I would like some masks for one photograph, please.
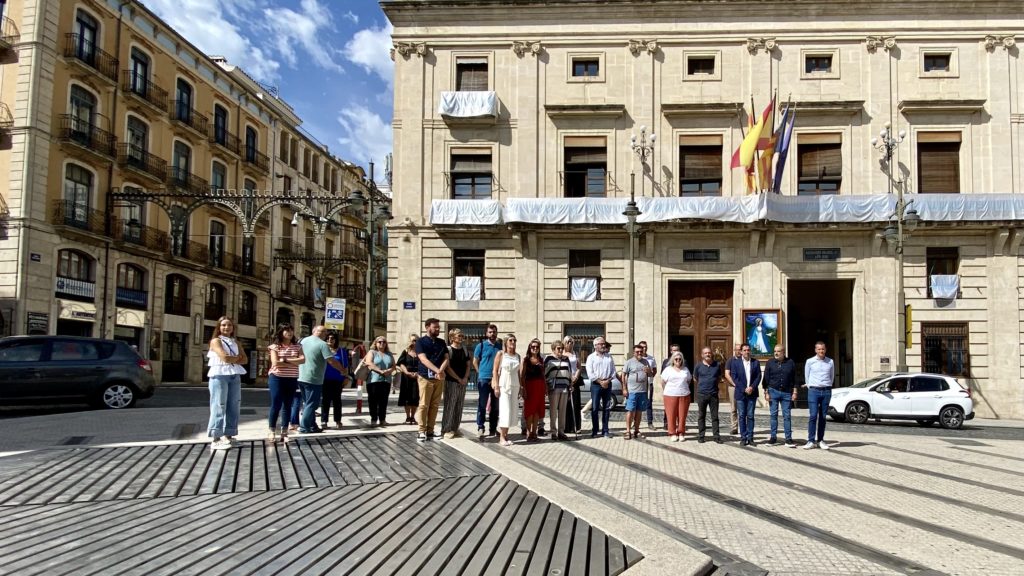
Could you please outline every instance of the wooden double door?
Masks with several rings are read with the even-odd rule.
[[[687,365],[692,368],[700,359],[700,351],[705,346],[710,347],[715,354],[721,354],[721,358],[728,359],[732,353],[733,301],[733,281],[675,281],[669,283],[668,334],[668,342],[680,345],[680,349],[686,357]]]

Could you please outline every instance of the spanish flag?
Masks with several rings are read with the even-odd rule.
[[[747,172],[747,183],[748,193],[752,193],[756,187],[756,183],[754,177],[754,165],[753,161],[760,139],[761,134],[768,119],[774,110],[775,98],[773,97],[769,104],[764,110],[760,119],[754,125],[750,127],[746,135],[740,145],[734,153],[732,159],[731,168],[736,168],[742,166]],[[750,121],[754,121],[751,116]]]

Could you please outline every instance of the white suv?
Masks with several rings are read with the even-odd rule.
[[[937,420],[943,428],[952,429],[960,428],[965,420],[970,420],[974,418],[973,402],[970,390],[951,376],[925,373],[900,373],[875,377],[846,388],[838,388],[833,391],[829,405],[828,413],[834,421],[862,424],[873,418],[916,420],[921,426],[929,426]]]

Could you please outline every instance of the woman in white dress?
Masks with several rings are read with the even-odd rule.
[[[498,383],[494,388],[494,393],[499,402],[499,409],[498,424],[501,446],[511,446],[512,442],[508,440],[508,431],[511,424],[519,421],[518,410],[518,403],[521,393],[520,379],[521,373],[521,358],[516,352],[516,337],[510,334],[505,338],[502,351],[497,354],[494,361],[494,373],[492,381]]]

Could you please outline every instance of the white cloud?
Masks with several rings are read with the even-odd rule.
[[[316,0],[301,0],[301,13],[288,8],[266,8],[262,11],[273,40],[273,44],[290,66],[295,67],[299,64],[295,47],[299,46],[321,68],[338,72],[344,71],[334,58],[340,53],[321,37],[321,32],[334,30],[333,23],[330,11]]]
[[[359,16],[354,13],[350,11],[348,11],[342,16],[345,18],[351,21],[356,24],[358,24],[359,20]]]
[[[384,159],[392,150],[392,127],[379,115],[362,105],[354,105],[348,108],[341,110],[337,119],[345,134],[337,140],[343,148],[342,157],[363,165],[372,160],[379,165],[383,165]]]
[[[245,37],[239,28],[228,20],[226,13],[236,17],[255,5],[249,0],[228,0],[221,2],[212,2],[208,0],[146,0],[145,5],[160,17],[172,28],[208,55],[221,55],[226,57],[230,64],[241,66],[249,74],[263,82],[276,80],[280,64]]]
[[[390,90],[392,85],[394,64],[390,56],[390,51],[393,45],[391,38],[393,27],[389,24],[382,28],[369,28],[358,31],[345,46],[344,53],[349,60],[361,66],[368,72],[375,74],[387,83]]]

